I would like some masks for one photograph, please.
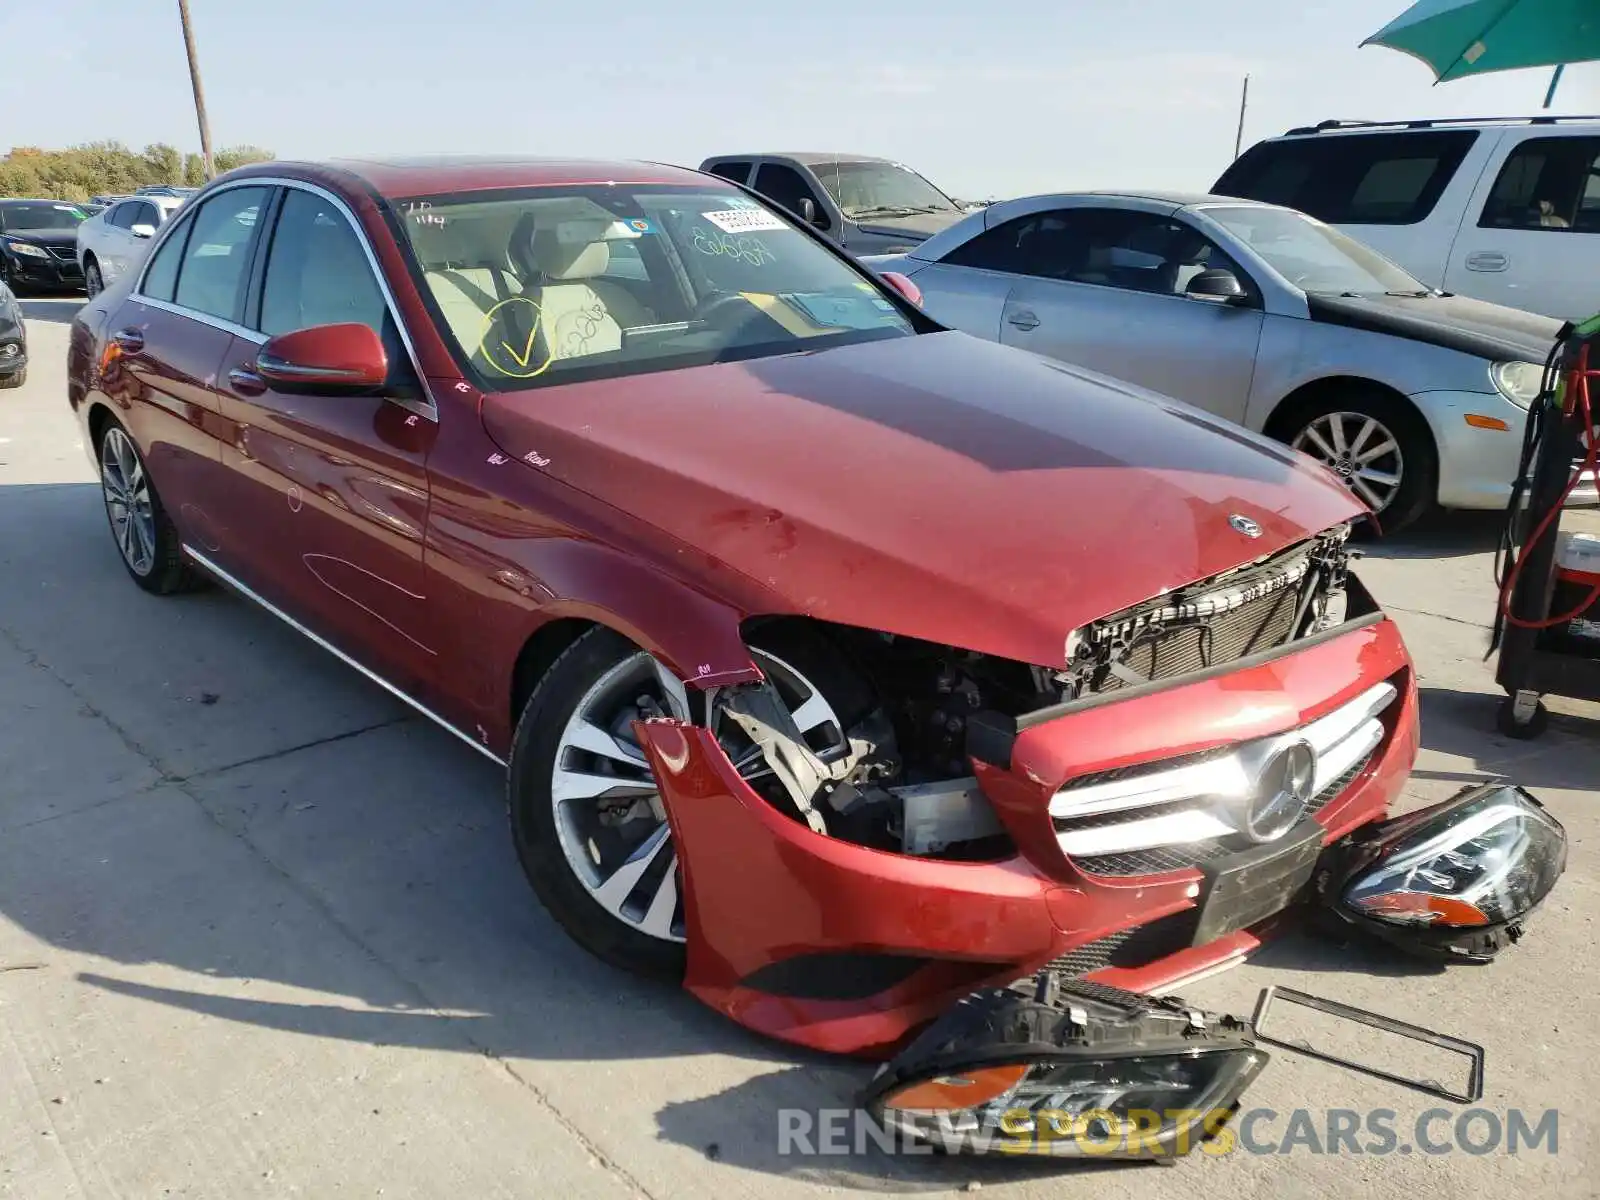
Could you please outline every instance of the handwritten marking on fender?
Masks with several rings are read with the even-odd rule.
[[[471,389],[470,385],[464,382],[458,382],[454,385],[456,391],[463,393],[470,393],[472,389]]]
[[[287,502],[291,512],[300,512],[303,505],[303,497],[300,488],[296,486],[291,486],[287,491]]]
[[[488,457],[487,462],[491,465],[500,466],[510,461],[508,457],[499,453],[494,453]]]
[[[415,414],[408,416],[404,423],[407,427],[415,427],[418,423],[419,419]]]
[[[703,663],[697,666],[697,675],[701,677],[708,676],[711,672],[711,664]]]
[[[543,467],[548,466],[551,460],[547,457],[541,456],[535,451],[530,451],[523,456],[523,460],[533,467]]]

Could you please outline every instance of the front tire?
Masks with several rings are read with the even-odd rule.
[[[1280,439],[1330,467],[1356,496],[1373,509],[1383,533],[1392,534],[1414,523],[1437,504],[1439,459],[1424,418],[1403,399],[1375,389],[1354,388],[1321,395],[1297,405],[1277,423]]]
[[[603,626],[585,633],[550,667],[525,706],[515,732],[508,774],[508,806],[513,840],[524,872],[544,907],[574,940],[607,963],[643,976],[681,982],[685,964],[686,917],[676,852],[659,792],[630,726],[639,716],[660,715],[689,719],[686,689],[659,660]],[[846,732],[875,705],[869,688],[832,648],[807,632],[777,625],[752,638],[751,653],[790,709],[812,749],[825,759],[851,751]],[[717,724],[713,728],[743,775],[765,768],[760,752]]]
[[[147,471],[137,446],[126,428],[114,419],[108,419],[101,431],[97,451],[101,474],[102,490],[110,529],[125,569],[140,588],[155,595],[167,595],[193,587],[196,578],[182,557],[180,538]]]
[[[86,297],[91,300],[104,291],[104,283],[101,269],[96,259],[90,256],[84,266],[85,289]]]

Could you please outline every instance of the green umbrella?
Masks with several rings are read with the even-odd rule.
[[[1363,43],[1380,45],[1412,55],[1430,67],[1439,82],[1490,72],[1600,60],[1600,0],[1421,0]]]

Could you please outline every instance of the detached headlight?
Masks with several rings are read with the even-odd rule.
[[[1566,864],[1567,848],[1564,828],[1520,787],[1491,783],[1468,788],[1451,800],[1361,831],[1329,851],[1326,900],[1341,918],[1412,952],[1485,962],[1522,936],[1525,920],[1550,893]]]
[[[1518,361],[1494,362],[1490,367],[1490,378],[1496,390],[1507,399],[1524,408],[1530,407],[1539,394],[1543,383],[1544,367],[1538,364]]]
[[[26,257],[49,258],[49,253],[42,248],[26,242],[11,240],[7,240],[4,245],[15,254]]]
[[[862,1103],[888,1133],[950,1152],[1123,1159],[1167,1159],[1183,1155],[1224,1127],[1245,1088],[1264,1069],[1269,1056],[1255,1045],[1247,1023],[1190,1009],[1179,1000],[1160,1000],[1067,981],[1044,985],[1035,997],[1015,989],[991,989],[968,996],[877,1073]]]

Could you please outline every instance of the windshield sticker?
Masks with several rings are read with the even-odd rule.
[[[714,233],[697,226],[690,230],[691,245],[699,253],[713,257],[726,257],[738,259],[752,266],[760,267],[777,260],[771,250],[758,240],[750,237],[738,237],[730,233]]]
[[[726,233],[735,234],[764,231],[782,231],[788,228],[781,219],[759,208],[750,207],[700,213],[701,217]]]
[[[731,207],[741,209],[760,209],[760,205],[754,200],[748,197],[740,195],[728,198],[727,202]]]
[[[650,221],[642,218],[630,218],[622,222],[628,230],[637,235],[653,234],[655,230]]]

